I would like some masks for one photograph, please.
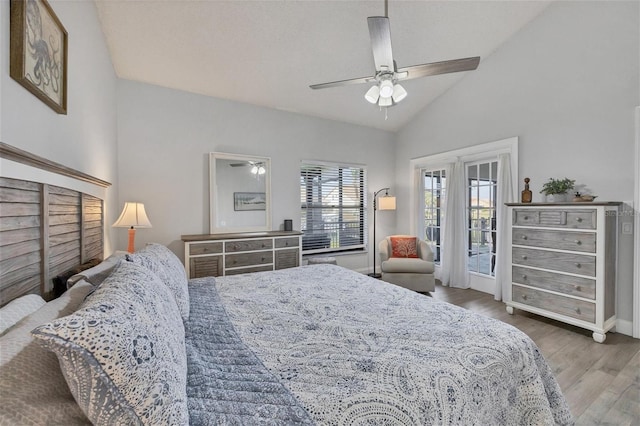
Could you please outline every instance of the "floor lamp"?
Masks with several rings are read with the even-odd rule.
[[[115,227],[125,227],[129,228],[128,253],[134,253],[135,228],[151,228],[152,226],[146,214],[143,203],[130,202],[126,202],[122,212],[119,218],[112,226]]]
[[[376,214],[377,210],[396,210],[396,198],[388,195],[389,188],[384,188],[375,192],[373,198],[373,220],[374,218],[373,225],[373,272],[368,275],[374,278],[381,278],[381,274],[376,273]],[[385,191],[385,195],[377,199],[378,194],[383,191]]]

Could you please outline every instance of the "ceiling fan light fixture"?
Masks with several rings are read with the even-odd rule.
[[[251,173],[254,174],[258,174],[258,169],[257,165],[253,165],[251,169]]]
[[[384,80],[380,82],[379,90],[379,94],[381,98],[390,98],[393,94],[394,90],[394,86],[392,81],[390,80]]]
[[[378,100],[380,94],[380,90],[378,86],[374,85],[367,91],[365,95],[365,99],[369,102],[373,104],[376,104]]]
[[[406,90],[399,84],[395,84],[393,88],[393,92],[392,97],[394,102],[397,103],[403,100],[408,94]]]

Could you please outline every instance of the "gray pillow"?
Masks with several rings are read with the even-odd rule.
[[[189,304],[188,281],[185,270],[181,262],[173,252],[163,245],[153,243],[146,246],[136,253],[127,255],[127,260],[139,265],[146,267],[156,274],[166,285],[171,291],[174,296],[184,322],[189,318]]]
[[[0,391],[2,406],[0,410],[0,425],[31,425],[90,425],[90,423],[74,399],[61,371],[57,357],[37,344],[30,333],[33,328],[75,311],[89,292],[93,290],[93,286],[88,282],[80,281],[71,289],[67,291],[59,298],[49,302],[33,313],[23,319],[0,338]]]
[[[143,267],[124,261],[119,263],[96,291],[90,295],[75,313],[37,328],[31,332],[43,345],[57,355],[65,378],[79,406],[95,425],[127,424],[188,424],[186,388],[186,358],[183,323],[179,311],[169,290],[154,273]]]

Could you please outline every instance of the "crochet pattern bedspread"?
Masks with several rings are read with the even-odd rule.
[[[353,425],[376,424],[403,425],[545,425],[574,423],[570,411],[552,372],[534,342],[526,335],[510,325],[334,265],[313,265],[284,270],[215,278],[215,284],[209,291],[216,291],[224,308],[208,307],[224,311],[237,335],[272,376],[288,389],[314,422],[320,425]]]

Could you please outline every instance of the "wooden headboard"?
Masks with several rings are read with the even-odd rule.
[[[0,306],[22,295],[32,293],[39,294],[48,300],[52,298],[53,282],[54,277],[94,258],[103,258],[104,236],[104,200],[91,195],[49,184],[5,177],[0,177]],[[16,162],[16,152],[28,161],[20,161],[33,167],[34,158],[47,167],[35,166],[59,173],[56,167],[62,167],[68,177],[73,170],[12,147],[2,143],[0,154]],[[5,155],[9,146],[12,158]]]

